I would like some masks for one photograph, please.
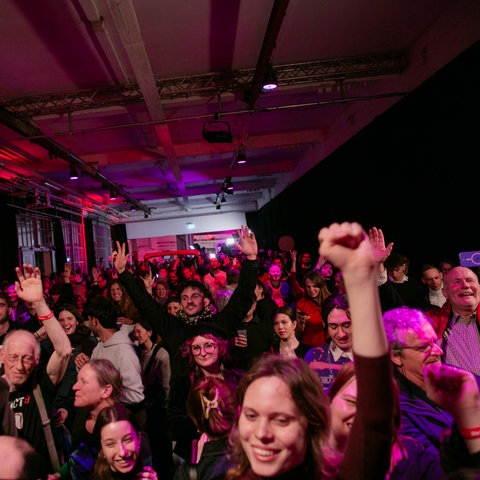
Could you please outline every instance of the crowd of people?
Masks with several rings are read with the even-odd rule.
[[[380,228],[345,222],[320,229],[318,256],[305,252],[259,252],[255,234],[245,225],[238,230],[238,242],[231,254],[180,256],[164,261],[153,259],[133,265],[124,245],[117,241],[108,267],[97,265],[87,275],[67,263],[60,274],[47,277],[30,264],[16,268],[17,280],[0,291],[0,458],[7,457],[5,479],[77,480],[135,478],[170,480],[345,479],[382,480],[480,478],[480,336],[478,327],[480,284],[475,270],[449,262],[423,264],[418,278],[409,274],[409,258],[387,243]]]

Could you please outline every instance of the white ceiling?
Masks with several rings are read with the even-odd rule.
[[[220,212],[254,212],[329,155],[333,151],[480,38],[480,2],[476,0],[292,0],[288,1],[254,0],[52,0],[32,1],[3,0],[0,36],[0,190],[8,193],[11,203],[44,212],[55,210],[79,211],[117,223],[213,214],[223,180],[231,174],[235,193],[220,204]],[[259,82],[269,58],[275,68],[280,84],[276,91],[266,94],[259,91]],[[232,143],[208,143],[202,136],[202,127],[231,127]],[[68,179],[69,163],[84,172],[76,182]],[[241,166],[234,165],[239,148],[244,146],[248,163]],[[116,200],[109,199],[112,188],[122,195]]]

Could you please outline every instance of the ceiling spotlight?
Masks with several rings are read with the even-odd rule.
[[[76,180],[80,177],[78,177],[78,173],[74,165],[71,165],[70,170],[70,174],[69,178],[72,180]]]
[[[266,92],[271,91],[277,88],[278,86],[278,80],[277,78],[274,70],[270,61],[267,65],[265,73],[263,78],[262,85],[262,91]]]
[[[232,178],[231,176],[227,176],[224,181],[221,188],[222,191],[227,194],[232,194],[234,193],[233,189],[234,189],[232,182]]]
[[[245,164],[246,162],[246,154],[245,149],[244,147],[240,147],[238,151],[236,157],[236,163],[239,164]]]
[[[117,195],[115,191],[114,190],[110,190],[110,200],[114,200],[117,199]]]

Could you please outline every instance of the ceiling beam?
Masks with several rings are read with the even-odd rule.
[[[276,45],[277,38],[288,8],[289,0],[275,0],[272,9],[262,46],[251,85],[246,94],[245,99],[249,109],[252,110],[261,92],[261,88],[266,69]]]
[[[166,118],[158,91],[150,62],[142,36],[134,5],[131,0],[108,0],[107,2],[118,32],[135,74],[146,106],[153,121],[162,121]],[[186,210],[189,211],[189,201],[183,177],[180,171],[173,146],[173,142],[167,125],[161,125],[154,128],[157,137],[164,150],[168,163],[177,183],[179,193],[183,200]]]

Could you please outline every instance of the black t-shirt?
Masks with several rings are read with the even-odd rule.
[[[10,392],[9,397],[9,402],[15,418],[15,425],[20,436],[28,441],[45,459],[49,459],[48,449],[39,411],[33,393],[33,388],[37,379],[40,386],[47,413],[50,414],[55,396],[55,387],[43,368],[32,374],[29,379],[20,389]]]

